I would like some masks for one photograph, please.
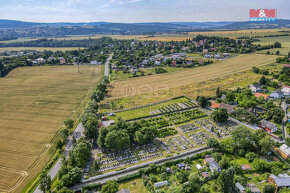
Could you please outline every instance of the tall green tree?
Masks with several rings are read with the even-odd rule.
[[[51,186],[51,177],[44,172],[43,171],[40,175],[40,190],[44,192],[45,193],[50,190]]]

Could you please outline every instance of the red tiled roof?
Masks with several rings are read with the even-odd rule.
[[[211,108],[219,108],[221,106],[213,101],[210,101],[211,103]]]
[[[256,93],[255,96],[256,98],[260,98],[258,97],[263,96],[265,100],[268,98],[268,95],[267,95],[260,93]]]

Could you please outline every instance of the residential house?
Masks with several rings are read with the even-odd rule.
[[[212,54],[204,54],[204,58],[212,58]]]
[[[261,97],[262,96],[266,102],[269,96],[261,93],[255,93],[254,97],[255,96],[257,98]]]
[[[219,59],[221,58],[221,55],[220,54],[216,54],[215,53],[214,58]]]
[[[176,66],[177,64],[177,62],[176,61],[172,61],[172,66]]]
[[[208,49],[203,49],[203,52],[206,53],[208,52]]]
[[[248,164],[243,165],[241,166],[242,170],[247,171],[248,170],[252,170],[251,166]]]
[[[286,159],[290,158],[290,147],[285,144],[284,144],[278,149],[279,148],[276,149],[284,159]]]
[[[62,64],[66,63],[66,60],[62,57],[59,58],[60,64]]]
[[[202,172],[201,174],[203,178],[208,178],[209,176],[208,172]]]
[[[197,164],[195,165],[198,170],[201,170],[202,168],[203,167],[199,164]]]
[[[288,97],[289,95],[290,97],[290,86],[284,85],[281,87],[281,91],[283,92],[283,95]]]
[[[172,171],[170,167],[167,167],[166,170],[167,173],[171,173]]]
[[[250,183],[246,186],[251,190],[252,193],[261,193],[261,192],[254,183]]]
[[[263,120],[262,120],[259,125],[259,127],[260,127],[266,131],[272,133],[277,131],[278,129],[277,125],[269,121]]]
[[[252,92],[252,93],[261,92],[261,87],[258,85],[250,85],[249,87]]]
[[[276,99],[283,98],[284,93],[282,91],[278,90],[279,91],[275,91],[271,93],[269,97],[272,98]]]
[[[131,192],[127,189],[122,189],[117,192],[118,193],[129,193]]]
[[[216,52],[217,50],[217,48],[210,48],[210,51]]]
[[[268,181],[269,184],[274,184],[276,187],[276,192],[278,192],[278,190],[284,187],[290,188],[290,175],[289,177],[286,173],[284,174],[280,174],[277,176],[276,176],[272,174],[269,176]]]
[[[216,109],[214,108],[219,108],[220,106],[220,105],[216,103],[217,102],[211,100],[210,103],[211,101],[211,108]]]
[[[93,61],[91,61],[90,64],[93,65],[101,65],[102,63],[103,62],[99,62],[95,60]]]
[[[163,181],[155,183],[154,182],[154,186],[156,189],[161,188],[168,185],[170,183],[167,181]]]
[[[185,51],[189,50],[189,47],[183,47],[182,50]]]
[[[231,114],[235,112],[235,110],[234,106],[228,104],[222,103],[220,104],[220,108],[226,108],[228,113]]]
[[[204,164],[207,164],[208,162],[209,166],[209,167],[212,173],[213,172],[215,171],[220,172],[221,170],[221,169],[219,165],[214,159],[214,158],[208,155],[207,155],[204,160]]]
[[[155,61],[155,63],[154,63],[156,66],[160,66],[161,64],[161,62],[159,61]]]
[[[240,193],[245,193],[245,189],[246,190],[240,183],[237,183],[235,184],[237,189],[238,189]]]
[[[143,59],[142,64],[147,65],[148,65],[149,61],[150,60],[144,60]]]
[[[284,64],[284,67],[290,67],[290,64]]]

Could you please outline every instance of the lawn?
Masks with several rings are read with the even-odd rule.
[[[84,48],[72,47],[1,47],[0,50],[3,51],[17,51],[30,50],[41,51],[39,52],[48,51],[54,51],[52,52],[61,51],[70,51],[75,50],[82,49]]]
[[[119,186],[119,190],[124,189],[130,189],[128,190],[132,193],[149,193],[149,192],[143,184],[142,179],[140,178],[138,178],[124,183],[121,183]]]
[[[28,67],[18,68],[9,73],[9,75],[0,79],[0,88],[1,92],[0,99],[0,138],[1,142],[0,147],[0,192],[20,192],[25,186],[42,168],[48,162],[52,155],[53,151],[54,136],[61,128],[65,119],[70,117],[76,120],[79,116],[88,101],[93,90],[101,76],[101,67],[91,66],[81,66],[78,72],[78,67],[74,66],[44,66],[40,67]]]
[[[168,73],[160,74],[152,76],[147,76],[117,81],[113,81],[109,90],[109,95],[113,99],[143,94],[153,92],[158,94],[162,91],[195,83],[206,81],[223,77],[231,75],[236,73],[245,71],[250,69],[254,66],[262,66],[274,62],[277,56],[271,56],[259,54],[248,54],[246,55],[242,55],[226,60],[222,61],[209,65],[185,70],[172,73]]]

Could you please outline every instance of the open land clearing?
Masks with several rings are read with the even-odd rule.
[[[82,66],[78,68],[77,66],[43,66],[41,67],[30,67],[18,68],[14,70],[7,76],[0,79],[0,144],[0,192],[20,192],[25,186],[42,168],[49,160],[51,156],[51,151],[48,147],[52,145],[52,140],[56,134],[61,128],[64,120],[68,117],[75,119],[78,117],[89,99],[92,92],[101,77],[101,67],[91,66]]]
[[[273,56],[258,54],[248,54],[235,57],[234,58],[222,61],[209,65],[201,67],[190,69],[185,69],[185,70],[172,73],[168,73],[156,75],[141,77],[136,78],[117,81],[113,81],[109,90],[108,95],[114,99],[122,97],[137,95],[145,93],[153,92],[157,92],[161,90],[166,90],[172,88],[204,81],[230,75],[236,73],[248,70],[254,66],[258,67],[264,65],[274,62],[277,56]]]
[[[276,48],[264,50],[262,50],[255,53],[261,53],[265,54],[268,50],[271,54],[276,54],[276,51],[279,51],[280,53],[280,55],[288,55],[288,54],[290,51],[290,36],[281,36],[279,37],[275,37],[259,38],[260,41],[258,42],[254,42],[255,44],[266,45],[274,44],[276,42],[280,42],[282,47],[280,48]]]
[[[54,51],[52,52],[61,51],[70,51],[75,50],[82,49],[84,48],[72,47],[2,47],[1,46],[0,51],[18,51],[29,50],[33,50],[41,52],[46,51]]]

